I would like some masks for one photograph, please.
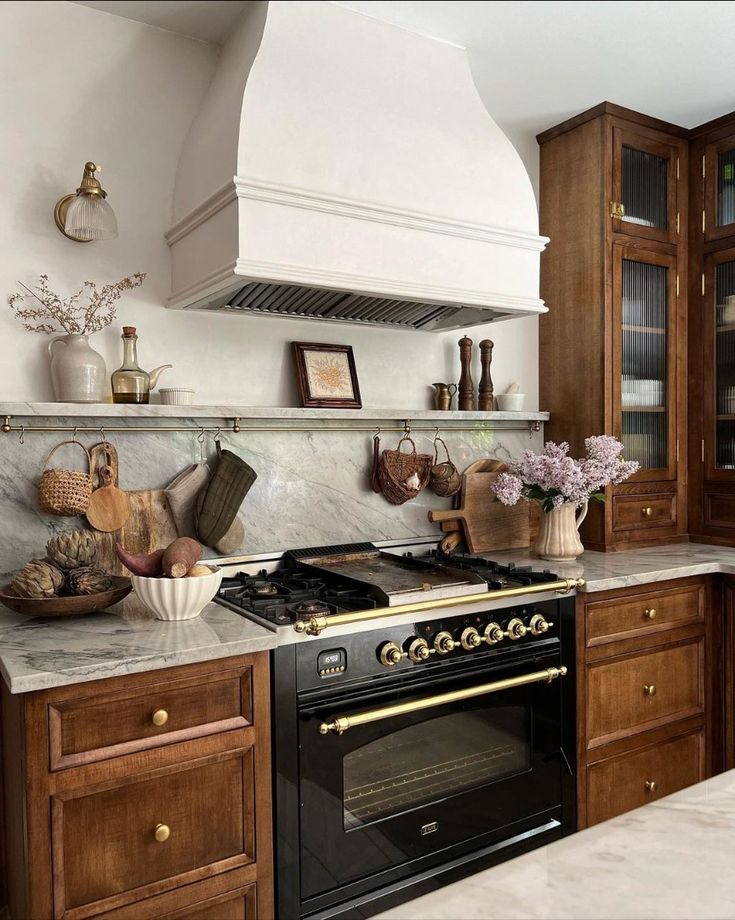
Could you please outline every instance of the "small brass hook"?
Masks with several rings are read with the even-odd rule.
[[[78,429],[75,425],[73,430],[72,437],[72,441],[75,442],[77,441],[77,433]]]
[[[215,442],[219,442],[221,437],[221,429],[222,428],[218,427],[214,436],[214,440]]]
[[[19,442],[22,446],[24,443],[24,438],[25,426],[21,426],[19,438]]]
[[[105,444],[107,443],[106,437],[106,433],[104,427],[100,426],[100,434],[102,439],[102,443]]]

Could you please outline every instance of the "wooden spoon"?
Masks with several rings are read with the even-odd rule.
[[[99,531],[109,533],[118,530],[124,526],[131,514],[129,495],[118,487],[118,459],[116,450],[108,441],[94,447],[94,457],[105,456],[105,463],[97,470],[100,486],[92,494],[86,514],[87,519],[91,526]]]

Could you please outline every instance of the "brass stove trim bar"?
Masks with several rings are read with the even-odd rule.
[[[327,722],[322,722],[319,726],[319,734],[326,735],[331,733],[340,735],[352,728],[442,705],[539,682],[551,683],[567,674],[567,666],[558,668],[550,668],[520,676],[497,681],[459,690],[372,710],[365,711],[346,716],[338,716]]]
[[[572,578],[553,581],[539,584],[500,589],[477,594],[422,601],[396,606],[361,610],[329,615],[317,615],[304,619],[295,620],[293,627],[296,632],[318,637],[327,627],[346,625],[367,620],[398,616],[410,613],[443,609],[464,604],[524,596],[552,591],[565,594],[586,584],[583,578]]]

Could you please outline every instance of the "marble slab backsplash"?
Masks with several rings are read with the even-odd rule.
[[[427,520],[428,509],[450,507],[452,500],[439,498],[427,489],[414,500],[395,507],[370,489],[369,479],[372,461],[372,435],[364,432],[317,430],[222,433],[221,444],[241,456],[259,474],[240,511],[246,534],[241,554],[255,554],[291,548],[368,540],[388,540],[440,534],[439,528]],[[12,572],[33,556],[43,555],[46,541],[52,533],[84,525],[83,519],[45,515],[38,507],[37,484],[46,454],[69,434],[27,432],[21,445],[18,433],[0,434],[0,575]],[[161,425],[191,425],[191,432],[114,432],[106,435],[119,451],[120,487],[131,490],[164,488],[187,465],[200,461],[199,427],[193,420],[166,418]],[[495,431],[453,431],[447,427],[442,432],[456,466],[461,470],[474,461],[487,456],[504,460],[526,449],[540,450],[544,432],[506,431],[499,426]],[[89,425],[91,420],[33,417],[33,425]],[[432,452],[432,432],[414,432],[418,452]],[[78,439],[89,448],[103,439],[100,432],[79,432]],[[396,447],[400,433],[382,432],[381,447]],[[210,461],[214,461],[215,445],[210,434],[203,445]],[[116,418],[108,425],[134,426],[142,420]],[[59,450],[53,464],[75,455]]]

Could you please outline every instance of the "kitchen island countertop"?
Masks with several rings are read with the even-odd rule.
[[[0,672],[11,693],[20,693],[238,655],[249,654],[276,647],[275,633],[215,603],[209,603],[200,616],[186,621],[165,622],[157,619],[132,595],[106,611],[78,617],[32,618],[21,616],[0,605]]]
[[[379,915],[376,920],[530,920],[570,920],[600,918],[607,920],[677,920],[687,918],[710,920],[735,917],[735,891],[731,883],[735,817],[735,769],[721,775],[476,874]]]
[[[547,568],[561,577],[584,578],[585,584],[580,590],[584,592],[600,592],[692,576],[721,573],[735,575],[735,548],[695,543],[677,543],[653,547],[606,553],[587,551],[573,563],[546,562],[523,550],[513,550],[487,553],[483,555],[498,562]]]

